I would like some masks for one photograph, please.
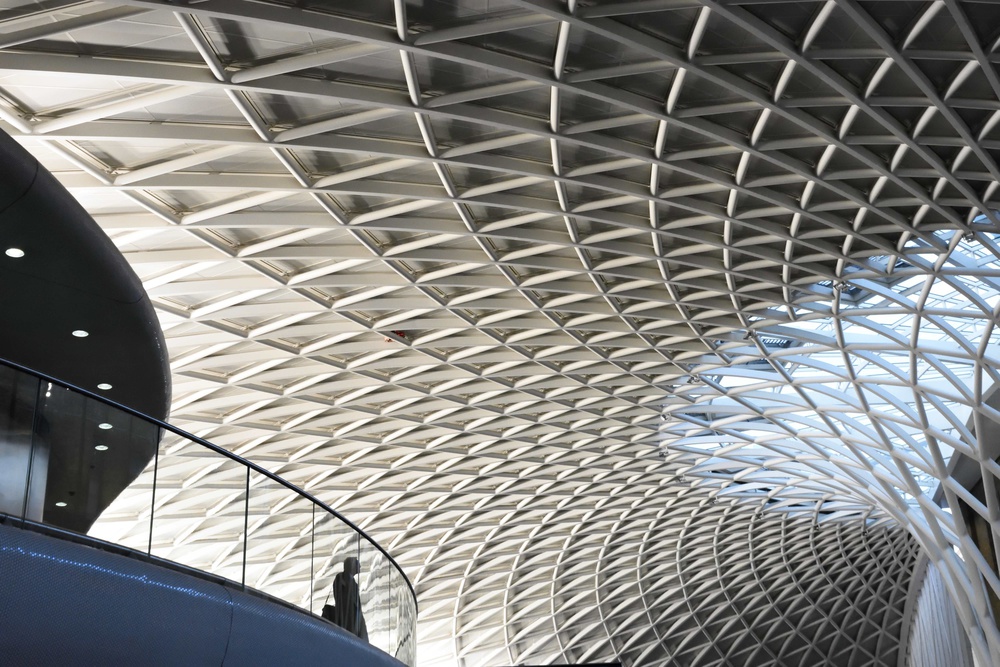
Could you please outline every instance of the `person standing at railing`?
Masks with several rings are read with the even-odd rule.
[[[346,557],[343,562],[343,570],[334,577],[331,594],[334,604],[325,604],[321,616],[364,640],[368,642],[368,635],[365,620],[362,612],[359,587],[355,578],[360,572],[359,560],[355,557]]]

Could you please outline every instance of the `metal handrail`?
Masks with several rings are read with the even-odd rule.
[[[176,435],[198,444],[220,455],[230,459],[276,482],[309,501],[340,520],[366,540],[386,558],[398,572],[408,587],[412,596],[415,610],[419,609],[414,587],[402,569],[387,551],[354,523],[306,491],[266,469],[230,451],[163,421],[147,415],[139,411],[85,389],[14,362],[0,357],[0,364],[65,388],[143,420]]]

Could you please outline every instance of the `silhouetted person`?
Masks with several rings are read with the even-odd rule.
[[[334,604],[325,604],[321,616],[368,642],[368,636],[365,621],[362,613],[359,588],[355,578],[360,572],[359,560],[355,557],[346,557],[343,562],[343,571],[334,577],[331,594]]]

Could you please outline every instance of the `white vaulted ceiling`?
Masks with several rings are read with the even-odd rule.
[[[82,201],[131,262],[161,314],[174,371],[173,422],[278,472],[356,520],[395,556],[418,589],[420,664],[467,666],[610,660],[636,665],[875,665],[895,659],[908,578],[918,547],[940,566],[981,659],[1000,661],[1000,636],[985,600],[1000,584],[954,517],[931,498],[939,484],[953,508],[958,494],[988,520],[1000,518],[1000,507],[972,499],[949,475],[947,461],[956,451],[980,463],[990,483],[1000,469],[975,439],[998,414],[984,402],[998,377],[1000,78],[996,70],[1000,4],[987,2],[824,1],[325,0],[312,2],[8,0],[0,17],[0,122]],[[183,535],[195,535],[203,519],[196,512]]]

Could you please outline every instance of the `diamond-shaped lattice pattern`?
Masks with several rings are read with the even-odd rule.
[[[868,532],[861,521],[828,522],[817,528],[810,520],[779,513],[758,512],[738,505],[705,505],[686,499],[652,517],[628,517],[604,540],[593,544],[603,568],[593,584],[571,574],[594,558],[586,544],[571,544],[563,555],[541,552],[523,555],[510,580],[513,591],[524,591],[548,578],[557,582],[552,595],[558,604],[572,602],[552,617],[554,627],[566,626],[568,641],[557,633],[513,633],[515,655],[560,652],[581,663],[594,658],[594,649],[582,631],[571,637],[570,629],[610,632],[612,643],[596,655],[609,660],[617,656],[627,664],[706,665],[896,665],[900,629],[916,545],[899,527],[877,527]],[[644,538],[637,553],[633,531],[641,531]],[[478,650],[498,642],[483,638]]]
[[[361,522],[410,572],[421,599],[419,639],[422,663],[472,665],[615,658],[630,664],[816,664],[877,664],[894,649],[898,592],[858,573],[875,564],[904,571],[911,552],[889,525],[901,525],[939,567],[982,664],[1000,663],[1000,640],[988,601],[1000,584],[960,523],[931,499],[935,487],[996,525],[995,456],[975,439],[998,419],[989,394],[997,378],[999,79],[995,67],[1000,6],[989,2],[452,0],[332,0],[296,2],[14,1],[0,17],[0,121],[78,196],[129,259],[161,312],[175,372],[173,421],[279,472]],[[948,459],[957,452],[981,464],[988,494],[977,501],[949,476]],[[158,537],[171,549],[201,530],[228,530],[194,502],[178,514],[178,534]],[[873,602],[865,611],[826,628],[830,610],[853,595]],[[808,534],[812,559],[852,564],[813,578],[803,544]],[[850,549],[889,549],[898,555],[854,561]],[[179,471],[190,463],[177,451],[161,465]],[[123,496],[115,523],[139,511]]]

